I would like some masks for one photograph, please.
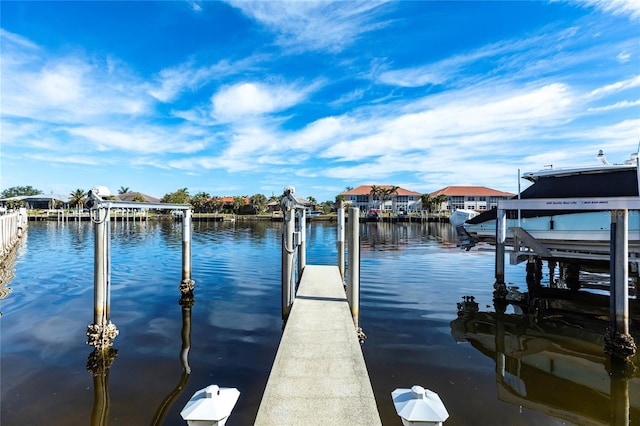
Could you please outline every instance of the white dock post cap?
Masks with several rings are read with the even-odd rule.
[[[396,389],[391,394],[397,414],[401,417],[403,425],[441,425],[450,416],[437,393],[414,384],[411,389]]]
[[[240,393],[236,388],[221,388],[216,385],[210,385],[194,393],[183,409],[180,414],[189,426],[224,426],[239,397]]]

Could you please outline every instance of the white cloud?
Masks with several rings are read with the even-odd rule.
[[[192,153],[203,149],[209,141],[209,137],[201,130],[197,130],[186,127],[172,129],[164,127],[141,126],[132,128],[125,128],[119,129],[115,128],[83,126],[66,129],[69,135],[81,138],[92,143],[97,151],[116,150],[128,152],[161,154],[170,153]]]
[[[163,70],[160,72],[156,86],[149,89],[149,94],[155,98],[162,102],[169,102],[174,100],[181,92],[187,88],[192,89],[198,86],[200,82],[207,78],[210,74],[202,69],[194,67],[190,62],[189,64],[183,64],[177,67]]]
[[[631,55],[629,52],[625,51],[623,51],[616,56],[617,60],[621,63],[625,63],[629,61],[631,57]]]
[[[352,130],[346,130],[354,123],[344,123],[346,117],[326,117],[311,123],[299,131],[289,136],[285,142],[288,146],[305,151],[314,152],[333,142],[347,132]]]
[[[631,19],[636,20],[640,19],[640,2],[637,0],[580,0],[585,4],[601,10],[606,13],[609,13],[613,15],[628,15]]]
[[[53,68],[42,70],[34,81],[35,84],[34,91],[38,92],[40,101],[50,106],[62,106],[69,103],[76,102],[87,95],[87,90],[82,84],[87,70],[83,64],[75,64],[56,64]]]
[[[591,98],[598,98],[633,88],[640,87],[640,75],[628,79],[609,84],[598,88],[591,91],[588,96]]]
[[[600,112],[620,109],[632,107],[640,105],[640,100],[633,101],[625,101],[617,102],[613,104],[599,107],[592,107],[587,109],[587,111],[592,112]]]
[[[198,66],[194,61],[190,61],[168,68],[161,70],[148,91],[150,95],[162,102],[171,102],[178,98],[184,91],[195,91],[204,85],[214,80],[221,80],[225,77],[254,67],[257,62],[266,59],[262,55],[253,56],[234,62],[230,62],[226,60],[222,60],[213,65],[207,66]]]
[[[319,155],[325,157],[353,161],[381,155],[391,151],[404,152],[416,149],[424,150],[438,144],[475,145],[479,142],[483,147],[499,141],[508,141],[518,139],[529,128],[542,128],[552,126],[566,119],[572,105],[573,96],[567,85],[557,84],[549,85],[524,91],[501,92],[495,87],[475,93],[470,89],[441,96],[432,97],[429,107],[423,105],[421,110],[414,112],[388,116],[389,110],[383,109],[366,123],[360,123],[359,128],[369,128],[369,135],[350,137],[347,129],[344,141],[334,144]]]
[[[301,101],[305,95],[304,91],[291,86],[272,86],[264,84],[247,82],[225,87],[212,96],[211,100],[213,108],[212,112],[212,116],[223,122],[230,121],[282,111],[295,105]]]
[[[44,121],[73,123],[91,121],[100,121],[111,115],[140,114],[148,111],[150,98],[145,94],[137,78],[120,69],[114,69],[115,63],[111,61],[97,62],[90,62],[78,57],[49,58],[45,53],[16,60],[12,52],[3,52],[2,71],[2,89],[0,103],[4,117],[17,117]]]
[[[303,50],[325,50],[337,52],[354,42],[357,37],[363,34],[386,26],[386,22],[378,20],[383,10],[381,6],[387,2],[373,1],[359,2],[343,1],[334,2],[322,1],[257,1],[253,2],[238,0],[228,2],[276,33],[278,37],[277,43],[283,46]]]
[[[8,50],[15,54],[15,50],[40,50],[39,46],[28,39],[17,34],[8,31],[0,27],[0,39],[2,43],[2,47],[5,52]]]
[[[188,3],[191,7],[194,12],[201,12],[202,10],[201,1],[197,0],[188,0]]]

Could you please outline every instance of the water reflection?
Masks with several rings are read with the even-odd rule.
[[[507,313],[498,305],[495,312],[481,312],[472,297],[465,297],[463,302],[458,304],[458,317],[450,323],[452,334],[458,342],[466,341],[483,354],[495,361],[496,382],[498,398],[502,401],[523,407],[576,424],[604,424],[627,425],[640,421],[640,379],[637,356],[632,363],[621,363],[604,354],[603,338],[607,325],[606,319],[582,314],[564,312],[562,316],[547,309],[543,312],[539,310],[534,314],[524,314],[516,305],[513,313]]]
[[[177,385],[165,398],[159,406],[153,418],[152,425],[162,425],[169,410],[173,405],[178,397],[181,395],[188,383],[191,373],[188,357],[191,346],[191,319],[192,307],[194,303],[193,291],[184,292],[179,302],[181,307],[182,317],[182,323],[181,334],[182,344],[180,354],[180,359],[182,366],[182,373]]]
[[[110,400],[108,385],[110,369],[117,355],[117,350],[111,346],[107,348],[95,349],[89,356],[87,362],[87,369],[93,376],[94,402],[91,415],[91,426],[103,426],[107,425],[109,412]]]
[[[371,222],[361,223],[360,230],[361,251],[381,251],[413,249],[420,248],[415,245],[416,240],[420,240],[433,241],[448,248],[455,248],[457,244],[455,233],[447,223],[427,223],[415,224],[407,223]]]
[[[14,270],[16,262],[17,252],[17,248],[12,249],[0,263],[0,300],[1,300],[8,296],[12,291],[9,285],[10,282],[14,276]],[[2,316],[2,312],[0,310],[0,316]]]
[[[117,361],[99,358],[89,364],[98,366],[96,377],[83,371],[90,350],[82,337],[93,311],[93,280],[89,271],[94,260],[93,233],[90,223],[33,223],[21,248],[10,287],[14,290],[2,301],[2,373],[0,377],[0,414],[3,426],[30,424],[71,424],[104,423],[108,416],[113,424],[148,425],[153,421],[167,425],[185,425],[178,413],[193,392],[212,383],[239,388],[244,393],[227,425],[253,424],[281,336],[280,270],[282,222],[194,222],[192,261],[198,301],[196,310],[178,304],[177,284],[181,279],[181,223],[160,220],[112,224],[113,284],[112,316],[122,330],[116,341]],[[438,392],[452,415],[446,425],[498,424],[521,425],[561,423],[555,410],[576,414],[574,424],[588,424],[584,406],[601,407],[591,423],[608,423],[609,415],[625,411],[607,404],[628,402],[631,419],[638,424],[638,372],[623,380],[610,380],[618,371],[607,367],[601,339],[608,324],[609,298],[598,301],[590,322],[577,325],[560,310],[583,295],[583,289],[565,298],[550,293],[547,302],[523,307],[523,314],[505,314],[505,377],[512,373],[525,382],[526,398],[502,386],[498,400],[496,366],[495,314],[481,313],[461,319],[455,305],[463,295],[473,294],[482,311],[492,310],[494,253],[482,251],[462,251],[456,247],[455,235],[448,224],[377,224],[361,224],[363,248],[361,274],[361,322],[366,325],[367,343],[362,347],[384,425],[400,424],[390,397],[391,390],[421,383]],[[554,370],[567,369],[560,360],[569,360],[581,383],[592,377],[591,366],[595,365],[600,383],[596,390],[555,377],[544,369],[531,367],[511,349],[517,336],[523,345],[542,345],[563,350]],[[337,262],[335,223],[309,223],[307,263],[330,266]],[[525,266],[506,265],[506,276],[525,291]],[[570,344],[556,338],[553,324],[569,329]],[[506,401],[505,394],[527,400],[532,411]],[[458,344],[451,337],[451,321],[460,325],[457,337],[472,344]],[[556,400],[544,400],[546,379]],[[637,336],[639,323],[635,316],[632,325]],[[561,289],[538,289],[541,295]],[[547,268],[542,269],[544,283],[548,282]],[[532,339],[527,327],[539,331]]]

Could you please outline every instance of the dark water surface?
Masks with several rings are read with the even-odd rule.
[[[194,392],[210,384],[239,388],[241,395],[227,425],[252,425],[281,336],[280,287],[280,252],[281,224],[260,222],[242,223],[193,223],[192,268],[195,285],[193,307],[180,303],[181,259],[181,223],[151,221],[147,223],[112,223],[111,318],[121,333],[113,342],[117,353],[104,380],[86,370],[92,350],[86,343],[86,326],[93,322],[93,228],[88,224],[32,223],[17,252],[10,292],[0,304],[1,398],[0,424],[5,425],[152,425],[184,425],[179,413]],[[618,374],[602,351],[602,336],[607,325],[606,318],[535,311],[537,316],[516,314],[510,306],[505,314],[496,314],[493,303],[494,253],[478,251],[466,252],[456,248],[454,234],[448,224],[361,224],[361,324],[367,336],[363,351],[384,425],[400,425],[390,395],[392,390],[419,384],[438,393],[451,414],[445,425],[640,424],[640,356],[633,358],[634,371]],[[336,225],[318,222],[307,225],[308,264],[336,264]],[[506,267],[506,281],[526,289],[524,264]],[[466,295],[474,296],[480,312],[458,312],[457,303]],[[184,337],[190,323],[189,375],[185,372],[181,358]],[[634,319],[632,333],[638,342],[638,323]],[[619,421],[628,411],[631,422]],[[107,406],[108,412],[100,414],[96,409]]]

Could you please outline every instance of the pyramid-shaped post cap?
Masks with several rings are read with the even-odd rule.
[[[216,385],[210,385],[196,392],[187,403],[180,414],[185,421],[191,426],[212,426],[216,425],[221,426],[225,424],[241,393],[235,388],[222,388]]]
[[[437,393],[414,384],[411,389],[397,389],[392,392],[392,397],[397,414],[401,417],[404,425],[440,425],[450,416]]]

